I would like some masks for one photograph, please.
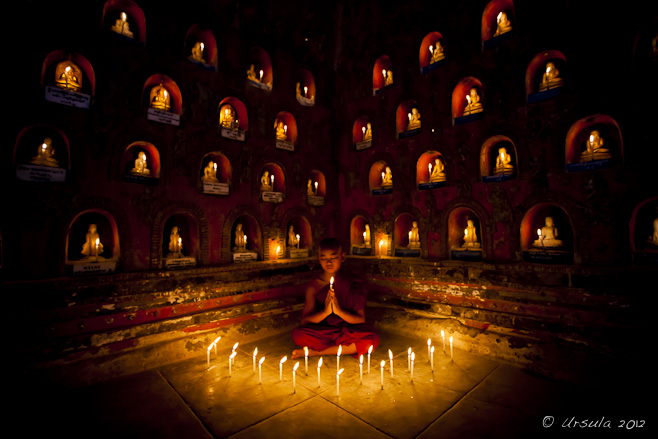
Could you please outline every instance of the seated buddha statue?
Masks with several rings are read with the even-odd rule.
[[[40,146],[38,150],[38,155],[32,158],[30,162],[32,164],[40,166],[59,167],[59,163],[54,157],[54,149],[52,145],[52,138],[45,138],[43,143]]]
[[[407,129],[412,130],[417,129],[421,127],[421,123],[420,120],[421,116],[417,108],[413,107],[411,112],[408,116],[409,121]]]
[[[658,217],[654,219],[653,224],[653,234],[649,239],[649,243],[654,246],[658,246]]]
[[[478,241],[476,228],[473,221],[469,219],[467,222],[467,226],[464,232],[464,247],[480,248],[480,244]]]
[[[385,76],[385,84],[383,85],[387,86],[393,84],[393,74],[391,70],[387,70]]]
[[[169,111],[171,107],[170,102],[170,98],[169,94],[161,82],[159,85],[152,88],[150,95],[150,106],[153,108],[164,111]]]
[[[297,82],[296,85],[296,97],[302,97],[301,87],[301,83],[299,82]]]
[[[86,235],[85,242],[82,248],[81,254],[89,258],[97,257],[99,255],[103,252],[103,244],[100,242],[99,235],[96,224],[90,224]]]
[[[372,140],[372,127],[370,122],[368,122],[363,133],[363,141]]]
[[[179,234],[179,230],[177,226],[173,226],[171,230],[168,247],[170,253],[169,253],[168,257],[178,258],[182,257],[182,247],[183,249],[182,239]]]
[[[494,35],[496,37],[512,30],[511,24],[505,12],[502,11],[498,14],[496,22],[497,26]]]
[[[247,72],[247,78],[250,80],[254,81],[259,82],[259,79],[256,74],[254,64],[251,64]]]
[[[563,80],[559,76],[559,71],[553,62],[548,62],[546,65],[546,70],[542,77],[541,83],[539,87],[539,91],[544,91],[555,88],[563,86]]]
[[[213,162],[215,161],[210,160],[207,165],[204,169],[204,174],[201,181],[213,183],[218,183],[219,181],[217,178],[217,164]]]
[[[444,172],[445,167],[442,161],[436,157],[433,168],[430,163],[430,175],[429,182],[440,182],[446,180],[445,171]]]
[[[363,233],[365,247],[370,247],[371,237],[370,232],[370,228],[368,224],[365,224],[365,229]]]
[[[483,112],[483,107],[480,101],[480,97],[475,86],[470,89],[469,95],[466,96],[467,104],[464,110],[464,116],[476,113]]]
[[[610,159],[612,156],[608,149],[603,148],[603,141],[598,130],[592,130],[586,144],[586,149],[581,153],[580,162],[586,162],[590,161],[599,160]]]
[[[511,163],[511,156],[507,152],[505,146],[498,149],[498,154],[496,159],[496,163],[493,174],[496,175],[502,175],[509,174],[513,173],[514,169],[513,165]]]
[[[440,40],[435,42],[435,46],[430,45],[429,48],[431,55],[430,64],[432,64],[441,60],[445,58],[444,50],[441,42]]]
[[[263,173],[260,180],[260,190],[263,191],[272,191],[273,189],[273,179],[274,175],[270,176],[269,172],[267,170],[263,172]]]
[[[147,166],[147,157],[144,151],[140,151],[137,157],[134,162],[134,166],[131,170],[131,174],[142,175],[150,175],[150,171]]]
[[[289,247],[296,247],[298,246],[300,241],[299,239],[299,235],[295,233],[293,225],[290,225],[288,231],[288,243]]]
[[[63,61],[57,64],[55,74],[55,84],[60,88],[71,91],[78,92],[82,89],[81,84],[82,73],[79,67],[71,61]]]
[[[390,187],[393,185],[393,181],[392,172],[390,168],[391,167],[386,166],[385,171],[386,172],[382,172],[382,187]]]
[[[285,125],[283,121],[279,119],[275,119],[275,132],[276,140],[286,141],[287,139],[287,125]]]
[[[245,232],[243,230],[243,225],[239,222],[236,227],[235,236],[235,241],[236,249],[239,251],[243,251],[246,249],[246,245],[247,241]]]
[[[129,25],[127,21],[127,16],[125,12],[121,12],[120,17],[116,19],[115,23],[111,28],[112,31],[121,35],[131,38],[133,38],[133,34],[130,30]]]
[[[545,226],[538,230],[538,239],[533,242],[533,247],[542,248],[554,248],[561,247],[564,243],[558,239],[558,229],[554,226],[554,222],[552,217],[545,217]]]
[[[190,57],[192,60],[200,62],[205,63],[204,56],[203,58],[204,47],[205,47],[203,42],[198,41],[194,45],[191,50],[191,54]]]
[[[418,248],[420,247],[420,243],[419,232],[417,221],[413,221],[411,229],[409,233],[409,248]]]
[[[234,123],[235,113],[233,109],[230,105],[224,105],[220,114],[220,124],[223,128],[234,129],[235,124]]]

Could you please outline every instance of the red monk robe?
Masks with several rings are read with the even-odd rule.
[[[366,354],[372,344],[374,350],[379,345],[379,337],[368,324],[349,324],[335,314],[331,314],[319,323],[306,323],[294,329],[292,333],[294,343],[301,347],[306,346],[310,349],[318,352],[337,345],[347,346],[354,343],[357,351],[356,355]],[[354,277],[341,273],[336,276],[334,283],[334,292],[339,304],[345,311],[354,312],[365,309],[367,293],[363,286]],[[323,310],[330,285],[326,285],[315,292],[315,312]]]

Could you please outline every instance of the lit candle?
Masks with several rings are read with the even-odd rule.
[[[301,248],[300,247],[300,235],[298,234],[296,234],[297,244],[297,249]]]
[[[366,233],[364,230],[363,234],[364,244],[366,241]]]
[[[304,346],[305,360],[305,374],[308,375],[308,347],[306,346]]]
[[[411,113],[408,113],[408,118],[410,122],[411,120]]]
[[[332,276],[330,279],[330,290],[333,290],[334,277]]]
[[[180,252],[182,248],[182,239],[183,238],[179,237],[178,242],[178,252]]]
[[[253,372],[256,372],[256,358],[258,350],[256,347],[253,353]]]
[[[361,354],[360,357],[360,362],[359,366],[360,370],[360,383],[362,384],[363,366],[363,354]]]
[[[337,396],[339,396],[339,385],[340,387],[339,380],[340,374],[342,373],[344,369],[339,369],[336,376],[337,388]]]
[[[430,44],[429,49],[430,53],[433,54],[433,46],[431,45]]]
[[[408,349],[408,370],[411,370],[411,360],[412,350],[410,346]]]
[[[260,70],[260,76],[259,81],[262,81],[263,75],[263,70]]]
[[[208,346],[207,351],[207,367],[211,366],[210,365],[210,352],[213,346],[212,344]]]
[[[323,362],[322,357],[321,357],[318,362],[317,368],[318,386],[319,388],[321,385],[321,372],[320,370]]]
[[[314,183],[315,187],[315,194],[317,195],[318,186],[318,182],[317,181]]]
[[[385,360],[382,360],[381,363],[381,387],[383,391],[384,385],[384,374]]]
[[[415,354],[413,351],[411,354],[410,371],[411,382],[412,380],[413,382],[413,374],[414,368]]]
[[[395,376],[394,375],[393,362],[393,355],[391,350],[389,348],[389,352],[390,366],[391,377]]]
[[[233,375],[232,374],[232,364],[235,357],[237,353],[237,352],[234,351],[229,357],[229,376]]]
[[[239,342],[236,342],[233,347],[232,349],[232,353],[236,353],[237,348],[239,344]]]
[[[95,242],[96,258],[98,258],[99,252],[99,238],[96,238]]]
[[[380,239],[379,244],[379,254],[381,257],[382,253],[382,246],[384,242],[383,239]]]
[[[432,163],[428,164],[428,168],[429,172],[428,175],[431,176],[432,170],[432,164],[430,164]]]
[[[200,48],[203,52],[204,48],[205,47],[203,42],[200,42]]]
[[[430,353],[431,341],[432,340],[428,338],[427,342],[428,356],[429,358]]]
[[[433,372],[433,360],[434,350],[435,350],[434,346],[431,346],[430,353],[430,363],[431,369]]]
[[[382,182],[384,180],[385,176],[385,172],[382,172],[381,174],[382,178]]]
[[[293,368],[292,372],[293,384],[293,393],[296,393],[296,371],[299,365],[299,362],[297,362]]]
[[[362,134],[364,138],[365,134],[366,128],[364,127],[362,127]]]
[[[410,244],[411,242],[411,237],[412,233],[410,230],[408,233],[408,240]]]
[[[340,357],[342,350],[342,345],[339,345],[339,347],[337,353],[337,371],[339,368]]]
[[[262,384],[262,377],[261,368],[263,361],[264,363],[265,357],[262,357],[259,361],[258,369],[259,371],[259,384]]]
[[[307,94],[308,89],[305,85],[304,90],[304,97],[308,97]]]
[[[271,186],[274,191],[274,175],[271,175]]]
[[[218,164],[214,163],[214,170],[216,174],[217,169],[217,165]]]
[[[539,239],[541,239],[541,229],[537,229],[537,234]]]
[[[386,75],[386,70],[384,69],[383,68],[382,73],[385,81]]]
[[[445,334],[443,330],[441,330],[441,335],[443,343],[443,350],[445,353]]]
[[[454,360],[453,353],[453,338],[452,335],[449,339],[450,345],[451,361]]]
[[[46,151],[47,147],[46,143],[43,143],[42,145],[42,149],[40,150],[40,154],[42,157],[45,156]],[[68,67],[67,68],[68,70]],[[364,129],[365,131],[365,128]]]
[[[244,238],[244,243],[246,249],[247,243],[247,235],[245,235]]]
[[[212,345],[214,345],[215,354],[217,355],[217,344],[218,342],[221,338],[221,336],[217,337],[213,342]]]
[[[277,251],[276,249],[277,256],[279,255],[280,251],[280,245],[278,245],[277,247]]]
[[[284,356],[280,361],[280,381],[282,381],[282,367],[283,363],[287,360],[287,356]]]
[[[373,348],[373,344],[372,346],[371,344],[368,350],[368,375],[370,371],[370,359]]]
[[[466,99],[468,104],[470,104],[470,96],[468,95],[466,95]]]

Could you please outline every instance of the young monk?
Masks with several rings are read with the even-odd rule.
[[[374,350],[378,345],[380,337],[365,324],[366,291],[356,278],[341,270],[341,265],[345,260],[341,242],[335,238],[326,238],[319,245],[319,262],[324,272],[310,281],[305,290],[305,304],[302,315],[301,326],[294,329],[292,334],[294,342],[302,349],[293,350],[292,359],[304,356],[303,347],[308,347],[308,356],[337,354],[339,346],[342,346],[341,354],[366,354],[371,344]],[[334,278],[333,289],[329,287],[332,276]]]

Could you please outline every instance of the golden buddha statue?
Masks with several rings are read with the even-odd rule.
[[[654,219],[653,224],[653,233],[652,237],[649,238],[649,243],[654,246],[658,246],[658,217]]]
[[[392,172],[390,168],[391,167],[386,166],[385,168],[385,172],[382,172],[382,187],[390,187],[393,185],[393,181]]]
[[[608,149],[603,148],[603,141],[598,130],[592,130],[586,144],[586,149],[582,153],[580,158],[580,162],[586,162],[590,161],[599,160],[610,159],[612,156]]]
[[[499,36],[512,30],[511,22],[509,20],[505,12],[501,11],[498,15],[496,20],[497,26],[494,36],[495,37]]]
[[[156,109],[165,111],[169,111],[171,107],[170,102],[170,97],[168,92],[161,82],[159,85],[152,88],[150,95],[150,106]]]
[[[296,85],[296,97],[302,97],[301,87],[301,83],[299,82],[297,82]]]
[[[563,86],[563,80],[559,76],[559,70],[555,66],[554,62],[548,62],[546,65],[546,70],[542,77],[541,83],[539,87],[539,91],[544,91],[555,88]]]
[[[239,222],[236,227],[235,236],[235,244],[237,248],[238,251],[244,251],[246,248],[247,240],[245,232],[243,230],[243,225]]]
[[[436,158],[433,168],[431,163],[428,165],[430,174],[429,181],[432,182],[441,182],[446,180],[444,169],[445,167],[442,161],[438,158]]]
[[[498,149],[498,154],[496,159],[496,163],[493,174],[498,175],[513,174],[514,168],[511,162],[511,156],[507,152],[505,146]]]
[[[147,167],[147,157],[144,151],[140,151],[137,158],[135,159],[134,166],[130,172],[137,175],[150,175],[150,171]]]
[[[313,183],[312,179],[309,179],[307,185],[307,195],[310,196],[317,196],[318,182]]]
[[[52,138],[45,138],[43,143],[40,146],[38,150],[38,155],[32,158],[30,162],[32,164],[40,166],[59,167],[59,163],[54,157],[54,149],[52,145]]]
[[[217,164],[210,160],[207,165],[204,169],[204,174],[201,181],[213,183],[218,183],[219,181],[217,178]]]
[[[220,125],[224,128],[232,129],[236,129],[235,124],[235,112],[232,106],[227,104],[228,105],[224,105],[220,111]]]
[[[408,125],[407,130],[412,130],[417,129],[421,127],[421,123],[420,120],[421,116],[417,108],[414,107],[408,115],[409,122]]]
[[[299,235],[295,233],[293,225],[289,225],[288,236],[288,243],[289,247],[298,247],[300,242]]]
[[[272,191],[273,187],[274,175],[270,175],[268,171],[267,170],[263,172],[263,173],[260,180],[260,190],[263,191]]]
[[[412,224],[411,230],[409,232],[409,248],[420,248],[420,242],[419,231],[417,221],[413,221]]]
[[[469,95],[466,96],[467,104],[464,110],[464,116],[481,112],[483,111],[483,107],[480,101],[480,96],[479,96],[476,88],[472,87],[470,90]]]
[[[370,122],[368,122],[364,128],[363,131],[363,141],[372,140],[372,127]]]
[[[254,64],[251,64],[247,72],[247,78],[250,80],[259,82],[259,80],[257,76],[256,75],[255,68]]]
[[[177,226],[173,226],[171,230],[168,248],[170,252],[168,257],[174,257],[178,258],[182,257],[182,247],[183,249],[182,239],[179,234],[179,230]]]
[[[476,228],[473,221],[469,219],[467,222],[467,226],[464,232],[464,247],[470,247],[479,248],[480,244],[477,238]]]
[[[365,229],[363,233],[365,247],[370,247],[371,237],[370,232],[370,228],[368,224],[365,224]]]
[[[80,68],[75,63],[68,61],[63,61],[57,64],[55,71],[55,85],[63,89],[75,92],[79,92],[81,88],[82,73]]]
[[[130,30],[129,25],[127,21],[127,16],[125,12],[121,12],[120,18],[116,19],[115,24],[111,28],[112,31],[121,35],[131,38],[133,38],[133,34]]]
[[[387,86],[393,84],[393,74],[391,70],[385,70],[385,68],[382,72],[384,77],[384,85]]]
[[[430,64],[432,64],[441,60],[445,59],[445,56],[443,47],[441,42],[440,40],[435,42],[435,46],[430,45],[429,48],[430,54],[431,52]]]
[[[542,248],[554,248],[561,247],[564,243],[558,239],[558,229],[554,226],[554,222],[552,217],[545,217],[545,226],[537,230],[538,235],[538,239],[533,242],[533,247]]]
[[[205,63],[205,60],[203,56],[204,54],[204,43],[199,41],[200,42],[196,42],[191,50],[191,53],[190,57],[192,60],[200,62]]]
[[[287,125],[285,125],[283,121],[279,119],[275,119],[275,125],[274,123],[276,140],[286,141],[287,139]]]
[[[103,244],[100,242],[99,235],[96,224],[90,224],[86,235],[85,242],[83,245],[81,253],[84,256],[91,258],[98,257],[103,251]]]

